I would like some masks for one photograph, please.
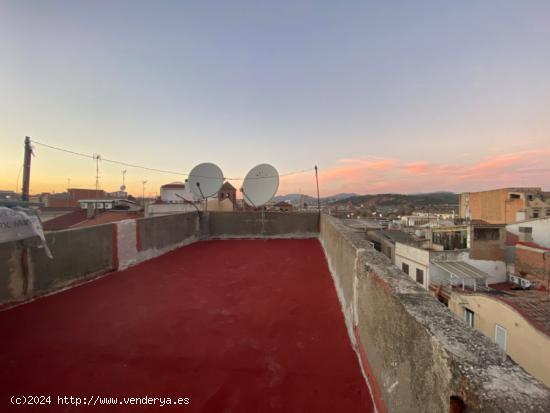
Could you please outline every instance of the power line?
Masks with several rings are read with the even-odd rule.
[[[101,161],[125,166],[135,168],[156,172],[176,175],[181,176],[189,176],[189,174],[185,173],[148,167],[136,164],[100,157]],[[38,145],[52,149],[91,159],[96,160],[96,154],[91,155],[43,143],[33,139],[31,142]],[[279,174],[280,177],[294,175],[313,171],[314,167],[300,170],[283,174]],[[242,180],[245,178],[239,177],[224,177],[225,180]],[[274,176],[268,176],[264,177],[250,178],[253,179],[261,179],[274,178]],[[205,179],[210,177],[201,177]]]

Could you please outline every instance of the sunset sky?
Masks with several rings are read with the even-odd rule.
[[[241,177],[257,163],[272,163],[282,174],[309,168],[310,172],[282,177],[279,193],[316,193],[312,166],[319,165],[321,196],[342,192],[372,193],[389,192],[469,191],[508,186],[540,186],[550,191],[550,1],[407,1],[399,2],[343,1],[54,1],[0,0],[0,189],[15,190],[23,158],[24,136],[74,151],[182,173],[181,176],[118,166],[104,162],[100,164],[101,187],[109,192],[119,189],[122,169],[126,169],[129,192],[141,194],[141,180],[148,180],[146,193],[154,195],[162,183],[185,179],[184,173],[200,162],[216,162],[228,177]],[[95,187],[95,161],[35,145],[30,192],[63,192],[70,178],[72,187]]]

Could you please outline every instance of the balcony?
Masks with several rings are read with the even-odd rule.
[[[372,248],[363,236],[342,225],[338,219],[313,213],[191,213],[142,219],[46,234],[54,259],[49,261],[43,251],[20,243],[0,244],[0,329],[1,411],[30,411],[29,407],[9,404],[11,395],[66,395],[94,401],[96,396],[190,398],[183,411],[296,412],[355,412],[550,411],[550,391],[506,357],[490,340],[457,320],[448,310]],[[57,405],[57,399],[50,405],[35,407],[37,411],[84,411],[90,406]],[[159,411],[158,405],[118,405],[114,411]]]

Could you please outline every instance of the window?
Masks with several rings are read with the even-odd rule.
[[[539,210],[537,209],[533,209],[532,216],[532,218],[538,218],[539,216]]]
[[[546,216],[550,216],[550,208],[549,208],[547,209],[546,210]]]
[[[473,328],[474,328],[474,312],[466,308],[464,308],[464,319],[469,326]]]
[[[474,240],[499,240],[500,232],[499,228],[474,228]]]
[[[423,285],[424,284],[423,279],[424,281],[424,274],[423,270],[419,269],[416,269],[416,280],[418,283]]]
[[[495,341],[503,351],[506,351],[507,347],[507,330],[503,327],[497,324],[496,323],[495,330]]]
[[[514,193],[510,194],[510,199],[519,199],[520,197],[520,195],[518,194],[512,194]]]
[[[405,263],[402,263],[402,271],[406,273],[408,276],[409,274],[409,265]]]

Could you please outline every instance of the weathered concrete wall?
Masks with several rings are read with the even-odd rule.
[[[138,243],[138,251],[157,251],[163,254],[168,249],[173,249],[191,242],[197,241],[200,237],[199,215],[195,212],[181,214],[148,218],[137,219]]]
[[[22,259],[23,261],[23,248],[21,243],[6,243],[0,244],[0,304],[7,302],[21,299],[26,296],[28,288],[28,279],[23,270]]]
[[[134,220],[121,221],[116,223],[61,231],[54,231],[46,233],[46,239],[54,259],[49,259],[43,250],[35,247],[24,248],[22,242],[17,242],[0,244],[0,305],[7,305],[22,301],[57,290],[86,279],[98,276],[107,272],[125,268],[200,239],[200,229],[198,215],[194,213],[182,214]]]
[[[201,239],[216,238],[317,237],[319,232],[319,215],[315,213],[266,213],[263,220],[260,213],[254,212],[233,213],[229,212],[211,212],[203,214],[201,219],[195,210],[193,212],[123,221],[112,224],[61,231],[49,232],[46,237],[54,258],[48,259],[43,250],[34,247],[24,248],[21,242],[0,244],[0,306],[32,298],[64,287],[70,284],[114,270],[123,269]]]
[[[43,249],[29,248],[29,270],[33,280],[33,293],[35,294],[49,291],[60,285],[65,285],[79,278],[92,274],[104,272],[115,268],[116,264],[113,258],[113,224],[108,224],[74,230],[68,230],[46,233],[46,240],[54,258],[53,260],[48,258]]]
[[[92,277],[116,268],[116,257],[113,253],[113,246],[115,242],[112,224],[98,226],[79,229],[50,232],[46,234],[46,240],[54,258],[50,260],[42,249],[31,246],[24,247],[22,242],[17,242],[0,244],[0,305],[24,300],[62,288],[76,281]]]
[[[273,238],[279,237],[296,238],[300,238],[317,237],[319,233],[319,214],[311,212],[301,213],[263,212],[249,211],[247,212],[209,212],[204,214],[205,224],[205,233],[202,235],[211,238],[262,238],[266,237]]]
[[[379,412],[449,412],[451,397],[460,397],[470,411],[491,412],[550,411],[550,390],[507,358],[495,343],[458,320],[452,313],[390,262],[386,257],[369,247],[367,241],[352,232],[334,218],[322,215],[320,236],[337,288],[345,291],[340,295],[347,323],[351,325],[351,338],[359,355]]]

